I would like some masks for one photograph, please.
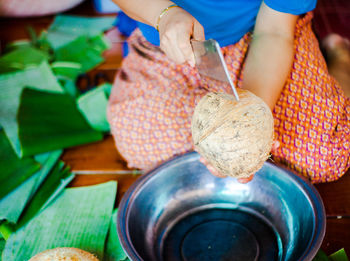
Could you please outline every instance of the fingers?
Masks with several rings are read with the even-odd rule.
[[[241,178],[237,179],[238,182],[244,184],[248,183],[249,182],[254,178],[254,174],[253,174],[247,178]],[[280,145],[280,142],[276,140],[274,140],[272,144],[271,152],[272,151],[274,151],[278,149]]]
[[[253,174],[247,178],[241,178],[237,179],[238,182],[244,184],[245,184],[249,182],[254,178],[254,174]]]
[[[195,65],[195,60],[192,48],[190,41],[190,38],[186,38],[186,36],[182,34],[178,40],[178,46],[182,53],[185,61],[183,62],[189,62],[189,63],[193,68]]]
[[[220,173],[211,165],[202,157],[200,157],[199,161],[203,164],[205,165],[212,175],[213,175],[220,178],[226,178],[226,176]]]
[[[160,47],[167,56],[177,64],[181,64],[187,61],[191,66],[195,66],[195,61],[190,40],[192,38],[200,40],[204,40],[204,30],[197,20],[187,12],[180,8],[175,8],[168,11],[161,21],[159,27]]]
[[[196,20],[194,23],[192,36],[194,40],[200,41],[204,41],[205,39],[205,35],[203,26]]]
[[[226,178],[227,176],[222,174],[216,170],[213,166],[208,163],[205,158],[201,157],[200,157],[199,161],[203,164],[205,165],[212,175],[213,175],[220,178]],[[238,182],[244,184],[249,182],[254,178],[254,174],[253,174],[247,178],[241,178],[237,179]]]

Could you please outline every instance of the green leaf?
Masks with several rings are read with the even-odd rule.
[[[83,114],[89,123],[94,129],[104,132],[108,132],[110,129],[106,114],[108,102],[108,95],[111,88],[111,84],[104,84],[80,96],[77,101],[79,109]]]
[[[49,28],[47,33],[41,37],[48,39],[47,40],[54,50],[55,50],[65,45],[74,40],[79,36],[86,36],[91,37],[100,34],[105,31],[111,28],[115,19],[114,17],[87,17],[64,15],[59,15],[55,17],[54,21]]]
[[[38,37],[36,33],[36,32],[33,27],[29,26],[27,26],[27,31],[30,37],[31,41],[31,42],[33,45],[37,45],[38,41]]]
[[[334,261],[349,261],[349,260],[345,251],[344,248],[343,248],[338,251],[334,253],[329,256],[329,260]]]
[[[36,182],[31,194],[31,198],[32,198],[44,181],[49,173],[50,173],[62,154],[63,150],[56,150],[56,151],[40,154],[34,156],[34,159],[41,163],[43,167],[42,167],[40,171],[36,174],[37,176]]]
[[[5,243],[6,243],[5,239],[0,236],[0,261],[2,260],[1,256],[2,256],[3,249],[5,248]]]
[[[24,40],[18,40],[8,43],[5,48],[4,53],[7,53],[13,51],[17,49],[29,47],[32,47],[32,45],[30,41],[26,39]]]
[[[111,221],[108,235],[107,240],[105,254],[105,261],[123,261],[128,258],[123,249],[120,243],[120,242],[117,231],[117,210],[118,212],[117,208],[113,213]]]
[[[2,222],[0,226],[0,233],[2,237],[6,240],[7,240],[14,231],[14,228],[12,224],[6,221],[4,222]]]
[[[52,152],[35,156],[35,160],[41,164],[42,168],[38,171],[19,186],[3,198],[0,202],[0,220],[4,219],[16,224],[27,203],[32,197],[36,192],[43,181],[56,163],[62,152],[61,150]]]
[[[47,249],[51,249],[57,247],[74,247],[82,249],[95,254],[103,261],[103,255],[105,242],[113,209],[116,193],[116,181],[106,183],[94,186],[67,189],[53,202],[43,211],[25,226],[13,233],[7,241],[3,254],[3,261],[23,260],[27,260],[34,255]]]
[[[72,62],[56,61],[58,62],[53,62],[51,65],[51,67],[55,75],[59,77],[61,79],[66,79],[68,80],[75,81],[80,73],[82,73],[82,65],[78,63]]]
[[[60,48],[55,50],[55,60],[58,61],[73,62],[81,64],[83,73],[93,68],[103,62],[104,60],[102,56],[101,46],[99,45],[96,46],[88,37],[84,36],[79,36],[79,37]]]
[[[11,52],[6,54],[0,58],[0,73],[2,73],[20,70],[27,69],[33,67],[35,67],[44,61],[48,61],[49,57],[47,54],[41,51],[36,49],[29,46],[25,47],[19,48]]]
[[[62,79],[64,78],[60,79],[60,82],[63,87],[64,88],[66,93],[70,95],[71,97],[75,99],[79,94],[80,93],[79,90],[74,81],[67,79]]]
[[[17,154],[17,155],[21,156],[21,148],[18,136],[18,127],[16,117],[20,101],[21,93],[24,87],[29,85],[33,88],[41,90],[47,90],[64,93],[64,91],[55,78],[47,62],[42,62],[39,66],[26,70],[3,74],[0,74],[0,124],[5,130],[6,134],[10,141],[12,146]]]
[[[103,138],[102,134],[92,129],[78,110],[75,101],[69,95],[35,90],[30,88],[25,88],[22,93],[20,106],[18,112],[18,120],[19,128],[18,132],[23,156],[33,155],[54,150],[83,144],[97,141]]]
[[[68,168],[64,168],[64,162],[59,162],[54,168],[49,175],[45,180],[38,191],[30,201],[19,221],[17,227],[18,228],[22,226],[48,206],[63,190],[70,182],[75,176],[70,172]]]
[[[99,34],[94,36],[89,39],[89,43],[91,46],[93,48],[101,53],[106,50],[110,48],[111,46],[111,45],[108,39],[103,36],[105,35],[101,34]]]
[[[311,261],[329,261],[329,260],[326,254],[320,249],[317,253],[313,260]]]
[[[20,185],[31,176],[40,168],[40,164],[30,157],[21,159],[16,155],[7,138],[3,130],[0,130],[0,193],[0,206],[2,203],[2,198],[12,191],[14,189]],[[0,217],[5,215],[3,212],[0,212]]]

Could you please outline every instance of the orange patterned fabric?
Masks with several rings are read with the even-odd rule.
[[[154,46],[145,40],[137,29],[129,39],[130,54],[124,59],[121,69],[116,77],[108,108],[108,117],[118,150],[128,162],[128,166],[148,170],[176,155],[193,150],[190,127],[192,114],[198,100],[209,91],[231,92],[228,86],[223,86],[209,79],[201,79],[196,69],[186,64],[176,65],[163,54],[158,47]],[[308,178],[313,182],[323,182],[336,180],[344,174],[349,167],[350,127],[350,99],[346,98],[338,83],[328,74],[327,67],[311,28],[312,13],[308,13],[297,22],[295,37],[295,57],[292,70],[273,112],[275,120],[275,138],[282,145],[272,153],[274,160],[285,164]],[[238,43],[222,48],[223,54],[232,78],[236,86],[240,87],[242,82],[242,69],[251,37],[248,33]]]

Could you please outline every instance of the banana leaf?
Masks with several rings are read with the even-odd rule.
[[[93,48],[97,50],[101,53],[106,50],[110,48],[111,46],[111,44],[107,38],[101,33],[102,34],[99,34],[89,38],[89,43],[92,47]]]
[[[345,251],[344,248],[343,248],[338,251],[330,255],[329,258],[330,261],[349,261],[349,260]]]
[[[25,224],[49,205],[63,190],[70,182],[74,178],[74,174],[71,173],[68,168],[64,168],[64,162],[59,162],[54,168],[49,175],[45,180],[37,192],[30,201],[19,221],[17,225],[17,229]]]
[[[96,254],[99,259],[103,260],[104,247],[116,196],[116,182],[113,181],[99,185],[86,187],[65,189],[63,193],[42,212],[23,227],[12,234],[6,243],[3,253],[3,261],[24,260],[28,260],[34,255],[47,249],[51,249],[57,247],[76,247],[87,251]]]
[[[15,50],[21,48],[32,47],[32,44],[30,40],[25,39],[23,40],[17,40],[9,43],[5,46],[4,53],[7,53]]]
[[[3,259],[1,258],[3,250],[5,246],[6,241],[5,240],[5,239],[0,236],[0,261]]]
[[[120,243],[120,242],[117,231],[117,213],[118,209],[115,209],[112,216],[111,220],[108,234],[107,239],[105,254],[104,259],[106,261],[124,261],[128,260],[128,258],[123,249]]]
[[[80,96],[77,101],[79,109],[83,114],[89,123],[94,129],[104,132],[108,132],[110,129],[106,113],[108,101],[108,96],[110,92],[111,86],[110,84],[104,84]]]
[[[74,81],[67,79],[60,79],[60,77],[58,77],[60,83],[64,89],[66,93],[70,95],[72,98],[76,99],[76,98],[80,93],[77,86],[76,85]]]
[[[77,37],[74,41],[72,41],[60,48],[56,49],[55,54],[55,61],[73,62],[81,64],[83,73],[93,68],[103,62],[104,60],[102,56],[102,51],[107,49],[108,47],[106,43],[103,39],[103,36],[99,35],[91,39],[86,36],[81,36]]]
[[[13,190],[34,174],[40,168],[40,164],[36,162],[33,158],[29,158],[29,157],[21,159],[17,156],[10,144],[3,130],[0,130],[0,182],[1,186],[0,193],[0,206],[3,202],[3,198]],[[5,214],[0,207],[0,220]]]
[[[115,19],[114,17],[87,17],[64,15],[59,15],[55,17],[54,21],[49,28],[47,32],[41,36],[41,39],[45,39],[51,46],[55,50],[65,45],[74,40],[79,36],[86,36],[91,37],[99,34],[111,28]]]
[[[0,224],[0,233],[1,237],[5,239],[6,241],[12,233],[13,233],[14,229],[11,223],[10,223],[6,221],[5,221]]]
[[[13,71],[22,70],[30,68],[35,67],[44,61],[48,61],[49,57],[47,53],[41,51],[30,46],[19,48],[0,57],[0,73],[5,73]]]
[[[14,190],[4,197],[0,202],[0,220],[6,220],[16,224],[27,203],[33,196],[36,192],[41,184],[57,161],[63,151],[58,150],[50,153],[47,153],[35,156],[35,160],[41,164],[42,168],[38,171],[23,183]]]
[[[63,94],[51,92],[41,91],[29,88],[25,88],[22,93],[20,106],[19,106],[17,118],[19,127],[18,131],[19,139],[21,143],[21,151],[23,156],[27,156],[83,144],[97,141],[102,139],[103,135],[99,132],[92,129],[78,110],[75,101],[67,94]]]
[[[316,256],[311,260],[314,261],[329,261],[329,259],[327,255],[326,256],[325,252],[320,249],[317,253]]]
[[[79,74],[83,72],[82,69],[82,65],[78,63],[72,62],[68,62],[56,61],[51,64],[51,67],[55,75],[61,79],[65,79],[69,80],[74,81],[76,80]]]
[[[47,90],[64,93],[64,91],[53,74],[47,62],[42,62],[39,66],[25,70],[3,74],[0,74],[0,124],[4,129],[17,155],[21,156],[21,148],[18,136],[18,127],[16,117],[20,101],[21,93],[24,87],[30,84],[31,87],[41,90]]]

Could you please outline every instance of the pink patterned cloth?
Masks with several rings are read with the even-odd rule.
[[[108,108],[108,117],[118,150],[127,161],[129,167],[148,170],[176,155],[193,150],[190,127],[192,115],[196,104],[208,91],[231,92],[228,86],[218,85],[216,81],[201,79],[196,69],[186,64],[177,65],[170,60],[155,46],[146,41],[140,31],[136,30],[129,39],[130,52],[123,62],[122,67],[116,77]],[[308,178],[313,182],[323,182],[336,180],[344,174],[349,167],[350,135],[350,99],[346,98],[338,83],[328,74],[327,67],[311,28],[312,13],[309,13],[297,22],[295,37],[295,56],[292,70],[273,112],[275,120],[275,139],[281,143],[280,147],[272,152],[274,160],[285,164]],[[250,34],[246,34],[238,43],[222,48],[223,53],[231,76],[236,86],[241,87],[244,61],[251,38]]]

